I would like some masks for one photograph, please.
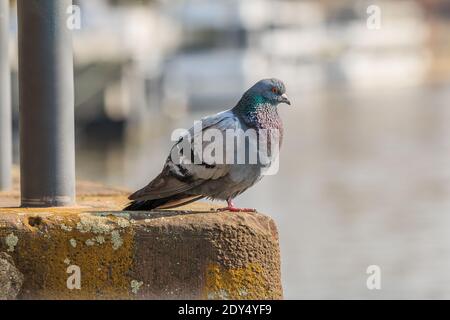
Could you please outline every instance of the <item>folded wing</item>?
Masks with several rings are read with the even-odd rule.
[[[218,164],[204,159],[199,163],[192,163],[196,156],[195,151],[194,136],[202,133],[202,137],[208,129],[216,129],[224,133],[228,129],[235,130],[241,128],[240,120],[230,111],[225,111],[214,116],[208,117],[201,120],[201,130],[194,130],[194,127],[189,130],[189,134],[184,135],[172,148],[171,153],[168,157],[161,173],[145,187],[130,196],[129,199],[135,201],[153,200],[171,197],[185,193],[187,198],[190,190],[209,180],[213,180],[221,178],[229,174],[231,167],[229,164]],[[200,150],[204,150],[205,141]]]

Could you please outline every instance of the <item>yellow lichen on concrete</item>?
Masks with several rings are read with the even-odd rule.
[[[127,274],[132,265],[133,241],[133,232],[131,228],[121,228],[114,219],[94,216],[90,217],[86,214],[81,215],[65,216],[64,223],[66,227],[62,229],[60,224],[55,217],[42,218],[38,225],[32,226],[34,232],[27,232],[19,235],[20,240],[16,248],[16,262],[20,268],[32,268],[34,272],[29,274],[24,285],[24,290],[30,292],[30,297],[39,298],[54,298],[58,299],[67,298],[103,298],[107,299],[128,297],[130,293],[129,285],[130,281]],[[68,289],[67,280],[70,275],[67,271],[70,266],[78,266],[81,271],[81,289]],[[120,246],[117,245],[117,237],[120,237]],[[28,217],[24,216],[24,223],[27,223]],[[66,265],[69,260],[71,265]]]
[[[214,264],[210,264],[206,271],[206,281],[204,299],[228,299],[232,300],[255,299],[278,299],[281,297],[275,297],[270,289],[265,285],[269,282],[264,277],[262,267],[257,264],[250,264],[242,268],[236,268],[230,269]]]
[[[133,230],[129,228],[126,219],[114,217],[113,212],[127,204],[127,191],[109,188],[90,182],[77,182],[78,206],[67,208],[19,208],[19,196],[18,177],[15,173],[15,182],[13,191],[6,193],[0,193],[0,248],[10,252],[14,259],[16,265],[26,276],[22,291],[22,298],[53,298],[57,299],[72,298],[128,298],[131,294],[129,273],[133,258]],[[81,273],[80,289],[69,289],[67,283],[73,266],[78,267]],[[112,213],[107,217],[98,217],[98,213],[103,210]]]

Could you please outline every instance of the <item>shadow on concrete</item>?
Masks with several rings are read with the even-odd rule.
[[[148,219],[156,219],[164,217],[165,218],[177,216],[192,215],[199,214],[212,213],[216,212],[221,213],[213,209],[209,210],[169,210],[147,211],[95,211],[87,212],[93,215],[100,216],[105,216],[103,217],[112,216],[119,217],[136,220],[136,221]]]

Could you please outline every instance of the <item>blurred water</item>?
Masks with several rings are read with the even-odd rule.
[[[329,91],[323,95],[298,95],[293,97],[294,107],[281,106],[280,110],[285,122],[286,137],[283,147],[279,174],[268,177],[237,199],[237,205],[255,207],[274,218],[278,224],[281,244],[283,281],[286,298],[450,298],[450,236],[448,230],[450,223],[450,138],[450,110],[448,106],[450,87],[432,87],[374,91]],[[134,132],[122,143],[109,144],[105,139],[89,148],[85,143],[78,153],[78,176],[124,186],[133,189],[140,188],[159,172],[171,145],[170,134],[174,128],[191,126],[194,120],[208,113],[204,111],[176,121],[150,121],[146,133],[139,135]],[[369,291],[366,287],[366,268],[374,263],[382,269],[382,290]]]

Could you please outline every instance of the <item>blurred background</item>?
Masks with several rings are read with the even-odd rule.
[[[450,298],[450,99],[450,1],[440,0],[370,1],[296,0],[170,0],[136,1],[79,0],[73,2],[81,7],[81,29],[74,31],[76,107],[77,177],[133,190],[142,187],[160,171],[171,146],[170,135],[175,128],[189,128],[195,119],[232,107],[246,89],[261,78],[278,77],[286,83],[293,106],[280,106],[286,134],[278,175],[268,177],[237,199],[238,206],[250,206],[272,216],[278,224],[282,251],[282,272],[285,297],[289,299],[320,298]],[[14,140],[18,147],[17,52],[10,52],[13,68]],[[368,290],[366,269],[370,264],[381,267],[381,290]],[[367,7],[377,5],[381,11],[380,29],[367,27]],[[11,22],[11,47],[16,48],[17,23],[14,17]]]

